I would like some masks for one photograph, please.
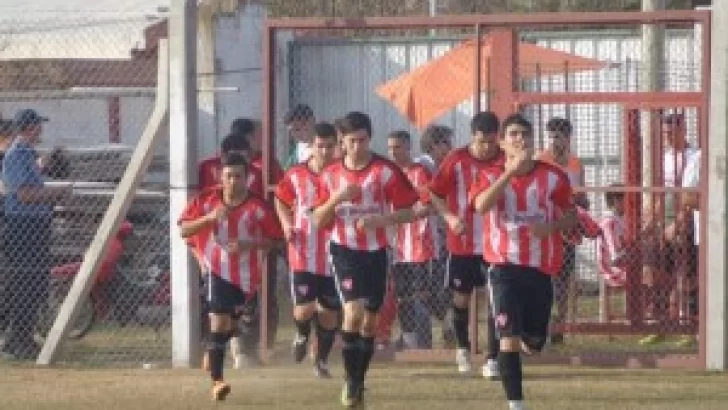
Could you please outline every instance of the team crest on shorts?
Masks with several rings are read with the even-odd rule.
[[[508,318],[507,314],[503,313],[501,313],[496,316],[495,321],[497,327],[500,328],[505,328],[508,322]]]
[[[299,284],[298,289],[299,294],[303,295],[307,295],[309,290],[309,289],[308,285],[300,285]]]
[[[342,288],[344,288],[346,290],[351,291],[353,287],[353,279],[351,278],[347,278],[342,281]]]
[[[457,286],[461,286],[461,280],[457,278],[454,278],[453,281],[456,287]]]

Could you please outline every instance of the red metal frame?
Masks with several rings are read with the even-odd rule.
[[[654,110],[666,107],[696,107],[699,114],[699,132],[702,149],[707,151],[708,109],[710,69],[710,11],[680,11],[581,13],[546,13],[491,15],[473,15],[426,17],[395,17],[348,19],[296,18],[267,20],[264,31],[263,54],[263,145],[269,150],[263,161],[265,185],[270,187],[272,173],[270,153],[274,152],[276,110],[275,105],[275,35],[280,30],[364,30],[474,27],[476,34],[476,41],[474,107],[479,109],[482,88],[481,77],[480,32],[487,28],[498,39],[499,47],[493,47],[499,58],[490,59],[493,70],[504,73],[505,77],[495,82],[488,81],[488,89],[498,86],[497,92],[489,93],[488,107],[501,115],[529,104],[620,104],[624,107],[627,118],[639,116],[639,110]],[[619,26],[647,24],[697,24],[703,26],[703,72],[700,92],[598,92],[578,93],[574,92],[554,93],[520,92],[517,83],[517,54],[514,50],[517,39],[514,30],[524,28],[540,28],[574,26]],[[553,363],[592,364],[615,364],[630,367],[685,367],[703,368],[705,361],[705,247],[700,247],[700,317],[698,329],[701,335],[698,355],[648,354],[581,354],[577,356],[551,355],[529,360]],[[689,190],[673,188],[641,187],[641,172],[633,163],[627,174],[632,176],[626,183],[631,186],[621,190],[629,193],[627,218],[632,239],[639,228],[642,192],[658,193]],[[452,352],[435,350],[424,352],[411,352],[393,355],[406,360],[451,360]],[[591,332],[615,334],[623,331],[624,325],[615,324],[599,325],[570,325],[565,327],[575,330],[586,329]],[[643,156],[638,138],[627,138],[625,157],[634,161]],[[263,280],[262,322],[267,324],[267,283]],[[707,184],[703,178],[698,190],[701,194],[701,209],[707,209]],[[631,121],[625,121],[625,136],[639,136],[639,129],[629,129]],[[261,348],[265,350],[268,333],[263,325]],[[628,302],[628,316],[633,316],[639,307]],[[601,192],[610,189],[603,187],[588,187],[584,191]],[[707,163],[703,159],[701,173],[707,175]],[[701,229],[700,236],[701,243],[705,243],[705,229]],[[703,152],[703,158],[707,158],[707,152]]]

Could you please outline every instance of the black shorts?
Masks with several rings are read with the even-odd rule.
[[[342,302],[346,303],[359,300],[363,300],[366,309],[371,312],[378,312],[383,303],[386,292],[388,263],[386,250],[367,251],[353,250],[331,242],[330,247],[330,253],[332,260],[332,267],[336,281],[336,285]]]
[[[537,350],[541,349],[545,343],[549,330],[550,314],[553,301],[553,290],[550,276],[535,268],[506,264],[492,266],[488,272],[489,278],[489,290],[496,330],[499,337],[519,337],[526,341],[527,345]]]
[[[393,279],[395,286],[395,290],[398,301],[420,299],[425,299],[427,294],[429,294],[429,283],[431,279],[431,265],[429,261],[422,263],[395,263],[392,268]]]
[[[237,286],[225,280],[214,274],[207,274],[206,279],[207,294],[206,296],[208,312],[218,314],[228,314],[238,318],[242,312],[246,299],[244,292]]]
[[[295,305],[305,305],[317,301],[323,308],[331,310],[340,310],[341,304],[333,276],[329,276],[307,272],[293,272],[290,278],[292,299]]]
[[[481,255],[459,255],[449,254],[446,266],[446,280],[445,287],[456,292],[469,294],[476,288],[485,286],[486,282],[486,271],[487,265]]]

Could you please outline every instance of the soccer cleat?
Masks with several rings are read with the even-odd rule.
[[[638,344],[642,346],[648,346],[656,344],[661,342],[664,341],[665,337],[664,335],[657,334],[653,334],[645,337],[639,340]]]
[[[344,407],[351,408],[355,407],[361,402],[363,393],[362,389],[354,383],[346,382],[343,387],[341,395],[341,403]]]
[[[307,351],[308,342],[307,338],[297,335],[292,344],[292,348],[294,359],[296,363],[301,363],[304,359],[306,357]]]
[[[326,363],[322,361],[316,361],[313,368],[315,376],[322,379],[330,379],[331,377],[330,371],[329,371],[327,363]]]
[[[213,383],[212,392],[212,400],[217,401],[224,401],[227,397],[231,391],[230,385],[222,381],[217,381]]]
[[[514,401],[509,401],[509,410],[527,410],[525,406],[524,405],[522,400],[512,400]]]
[[[496,380],[500,379],[500,373],[497,361],[493,359],[489,359],[482,365],[482,376],[487,379],[492,380]]]
[[[470,358],[470,354],[468,350],[463,348],[458,348],[456,352],[456,362],[458,369],[458,373],[468,373],[472,371],[472,367]]]

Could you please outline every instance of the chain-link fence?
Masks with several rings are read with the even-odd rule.
[[[470,121],[475,112],[474,89],[481,87],[479,106],[509,111],[518,106],[533,122],[537,147],[542,151],[560,151],[547,125],[555,117],[567,119],[573,128],[566,144],[583,169],[576,177],[584,219],[594,223],[595,233],[568,238],[563,273],[554,281],[555,299],[551,329],[554,352],[563,356],[596,354],[602,362],[619,362],[632,353],[695,355],[697,347],[698,212],[700,186],[697,174],[685,179],[686,166],[700,168],[699,148],[705,136],[704,75],[705,54],[701,25],[686,23],[670,27],[659,40],[665,61],[648,62],[639,25],[611,26],[606,22],[598,27],[568,25],[547,30],[518,28],[517,68],[501,64],[509,59],[496,44],[500,31],[481,30],[480,75],[476,72],[477,48],[473,29],[438,27],[437,35],[397,37],[410,26],[387,30],[384,36],[367,38],[364,25],[354,24],[360,39],[337,37],[350,31],[308,27],[319,37],[284,28],[275,29],[276,67],[271,69],[275,91],[276,154],[283,159],[291,146],[291,137],[280,121],[287,109],[298,104],[309,104],[319,121],[333,121],[352,109],[369,113],[373,126],[372,149],[387,156],[387,135],[398,129],[411,133],[411,157],[419,162],[436,155],[422,136],[427,125],[438,124],[451,128],[453,148],[470,143]],[[377,337],[381,346],[392,345],[399,349],[441,349],[455,346],[448,314],[451,298],[442,291],[441,263],[434,258],[423,263],[392,263],[391,295],[383,310]],[[478,344],[481,349],[488,344],[483,307],[487,298],[481,293],[478,306]],[[503,70],[513,70],[513,94],[502,85],[511,81]],[[429,239],[415,244],[424,248],[433,247]],[[381,33],[380,27],[371,27],[372,33]]]
[[[0,314],[0,342],[5,360],[34,360],[51,327],[122,176],[153,110],[157,84],[157,48],[159,37],[166,36],[164,24],[138,13],[70,12],[38,13],[35,18],[24,17],[8,4],[0,20],[0,112],[6,131],[3,135],[2,192],[2,244]],[[170,360],[169,269],[167,167],[167,140],[158,150],[119,232],[110,243],[87,300],[83,304],[58,362],[73,365],[132,365]]]

